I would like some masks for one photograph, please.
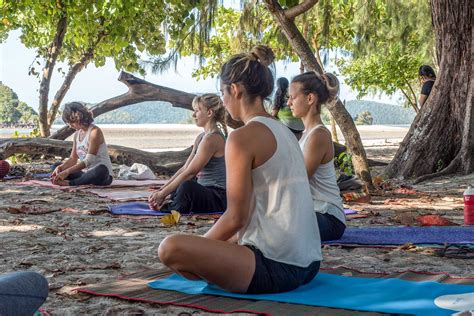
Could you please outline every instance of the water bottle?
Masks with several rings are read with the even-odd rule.
[[[467,225],[474,225],[474,190],[470,185],[464,192],[464,224]]]

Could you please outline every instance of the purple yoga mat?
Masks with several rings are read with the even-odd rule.
[[[109,212],[115,215],[137,215],[142,216],[144,215],[149,216],[161,216],[171,214],[168,212],[163,212],[155,211],[150,209],[148,203],[140,202],[132,202],[128,203],[114,205],[108,205]],[[210,213],[203,213],[181,214],[182,215],[194,215],[198,214],[203,215],[218,214],[222,214],[222,212],[214,212]]]
[[[370,227],[356,228],[348,227],[345,231],[343,236],[338,240],[323,242],[326,244],[348,244],[371,245],[402,245],[407,243],[420,244],[474,244],[474,227],[450,226],[436,227],[438,226],[424,227],[395,227]]]
[[[148,204],[143,202],[131,202],[129,203],[110,205],[108,206],[109,212],[115,215],[140,215],[157,216],[161,216],[169,214],[169,212],[163,212],[155,211],[150,209]],[[346,215],[355,214],[358,212],[350,209],[345,209],[344,211]],[[198,213],[201,214],[222,214],[222,212],[214,212],[212,213]],[[181,215],[187,215],[186,213]]]
[[[350,209],[344,209],[345,216],[346,215],[350,215],[359,213],[358,212],[358,211]]]

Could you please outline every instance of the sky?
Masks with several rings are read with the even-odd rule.
[[[35,61],[35,50],[24,47],[19,38],[21,32],[13,31],[5,42],[0,44],[0,81],[11,88],[16,92],[20,100],[37,110],[39,97],[38,91],[39,87],[39,81],[37,77],[28,75],[29,66]],[[89,65],[76,76],[63,102],[80,101],[91,103],[97,103],[128,91],[127,87],[117,80],[121,71],[116,69],[113,62],[110,58],[103,67],[97,68],[93,65]],[[218,81],[215,77],[204,80],[199,80],[191,76],[192,69],[198,66],[193,56],[179,60],[177,71],[173,69],[159,75],[155,75],[150,72],[144,77],[134,74],[152,83],[191,93],[219,93]],[[284,76],[290,79],[299,73],[299,63],[287,63],[277,62],[276,67],[276,78]],[[54,71],[51,83],[49,98],[50,102],[64,79],[60,73]],[[356,99],[357,93],[353,91],[342,81],[340,99],[349,101]],[[382,95],[364,97],[363,100],[370,100],[393,104],[398,104],[398,97],[390,97]],[[36,64],[36,71],[40,71],[44,61],[40,59],[41,66]],[[57,63],[56,69],[60,67],[67,70],[68,66]],[[335,71],[332,65],[328,66],[328,71]]]

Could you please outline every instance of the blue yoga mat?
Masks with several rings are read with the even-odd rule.
[[[448,226],[439,227],[435,226],[427,227],[403,227],[371,227],[355,228],[349,227],[345,230],[344,234],[339,240],[324,242],[326,244],[349,244],[372,245],[402,245],[406,243],[421,244],[474,244],[474,226],[469,227],[453,226]]]
[[[150,209],[148,204],[143,202],[132,202],[128,203],[114,205],[108,205],[109,212],[115,215],[141,215],[158,216],[162,216],[170,213],[168,212],[164,212],[154,211]],[[346,215],[355,214],[358,212],[350,209],[345,209],[344,211]],[[222,214],[222,212],[215,212],[213,213],[198,213],[201,214]],[[186,213],[181,215],[187,215]]]
[[[140,202],[132,202],[128,203],[114,205],[108,205],[109,212],[115,215],[136,215],[157,216],[161,216],[171,214],[168,212],[163,212],[155,211],[150,209],[148,203]],[[202,215],[222,214],[222,212],[215,212],[211,213],[198,213]],[[192,214],[181,214],[184,215],[196,215],[197,213]]]
[[[283,293],[250,295],[236,294],[224,291],[203,281],[193,281],[187,280],[175,274],[167,278],[154,281],[148,284],[151,288],[176,291],[188,294],[206,294],[254,300],[265,300],[290,303],[365,311],[422,315],[450,315],[456,311],[440,308],[433,301],[440,296],[461,294],[474,292],[474,286],[466,285],[443,284],[431,281],[414,282],[397,279],[376,279],[340,276],[331,274],[319,273],[313,281],[292,291]],[[463,299],[468,300],[469,296],[460,296],[456,303]]]

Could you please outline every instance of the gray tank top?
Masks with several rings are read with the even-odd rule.
[[[207,186],[218,187],[224,189],[226,188],[226,175],[225,156],[220,157],[212,157],[202,170],[198,173],[197,177],[197,181],[200,185]],[[214,132],[220,135],[225,138],[220,132]],[[198,147],[202,138],[204,134],[198,144]]]

